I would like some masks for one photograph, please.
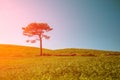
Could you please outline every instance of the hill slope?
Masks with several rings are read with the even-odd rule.
[[[116,56],[120,55],[120,52],[106,51],[98,50],[84,49],[71,48],[67,48],[65,49],[51,50],[47,49],[43,49],[43,54],[49,56],[53,55],[54,56],[77,56],[75,55],[84,56],[104,56],[102,55],[108,56],[113,55],[111,56],[116,55],[118,55]],[[12,45],[0,44],[0,56],[3,57],[24,57],[22,56],[26,57],[25,56],[27,57],[32,56],[30,57],[34,56],[39,55],[39,48],[33,47],[24,46]]]
[[[5,57],[9,56],[16,57],[28,56],[32,56],[39,55],[39,48],[34,47],[22,46],[16,45],[12,45],[0,44],[0,56],[5,56],[3,57],[7,56]],[[42,50],[46,52],[51,51],[47,49],[44,49]]]

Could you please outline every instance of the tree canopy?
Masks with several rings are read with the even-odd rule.
[[[50,28],[50,26],[46,23],[31,23],[27,26],[22,28],[24,30],[23,33],[25,35],[30,37],[35,35],[39,35],[40,36],[41,34],[42,37],[46,37],[48,36],[44,35],[44,33],[52,30],[52,28]]]

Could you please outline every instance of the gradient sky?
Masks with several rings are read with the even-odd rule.
[[[22,30],[21,28],[28,25],[29,23],[34,22],[47,22],[52,28],[53,26],[53,31],[46,33],[52,37],[48,40],[43,40],[43,47],[46,48],[52,49],[65,48],[83,48],[94,49],[111,50],[120,51],[120,1],[118,0],[0,0],[0,44],[14,44],[18,45],[35,46],[39,47],[39,42],[33,44],[31,43],[25,43],[26,39],[30,39],[27,37],[22,35]]]

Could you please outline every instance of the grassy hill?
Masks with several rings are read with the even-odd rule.
[[[6,56],[10,57],[8,56],[12,57],[16,57],[29,56],[34,56],[39,55],[39,48],[35,47],[22,46],[16,45],[10,45],[4,44],[0,44],[0,56],[8,57]],[[46,49],[42,49],[46,52],[51,51],[51,50]]]
[[[5,45],[1,44],[0,47],[0,80],[120,80],[120,56],[120,52],[106,51],[98,50],[82,49],[70,48],[55,50],[43,49],[43,53],[47,56],[38,57],[39,53],[39,48],[34,47],[30,47],[13,45]]]
[[[110,51],[97,50],[87,49],[83,49],[71,48],[68,48],[64,49],[59,49],[55,50],[43,49],[43,55],[50,56],[105,56],[103,55],[108,56],[113,55],[111,56],[115,55],[113,56],[118,55],[120,55],[120,52]],[[39,54],[39,48],[35,47],[22,46],[16,45],[12,45],[0,44],[0,56],[3,57],[24,57],[22,56],[26,57],[33,56],[38,56]]]

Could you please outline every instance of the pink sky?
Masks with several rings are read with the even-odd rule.
[[[35,5],[31,5],[25,4],[29,6],[25,6],[23,1],[21,2],[21,0],[0,0],[0,29],[1,27],[0,32],[0,44],[11,44],[22,45],[35,46],[39,46],[39,43],[32,44],[30,43],[26,43],[25,40],[28,39],[29,39],[29,38],[22,35],[22,30],[21,28],[28,25],[31,22],[50,22],[47,19],[48,16],[49,18],[49,14],[47,14],[47,12],[42,11],[42,7],[41,10],[41,15],[39,15],[40,18],[35,19],[37,18],[34,17],[39,17],[37,16],[35,16],[34,8],[33,6]],[[45,44],[46,42],[44,42],[44,46]],[[23,6],[21,5],[22,3],[23,5]],[[49,42],[47,43],[48,45],[49,43]],[[19,4],[20,1],[21,3]]]

